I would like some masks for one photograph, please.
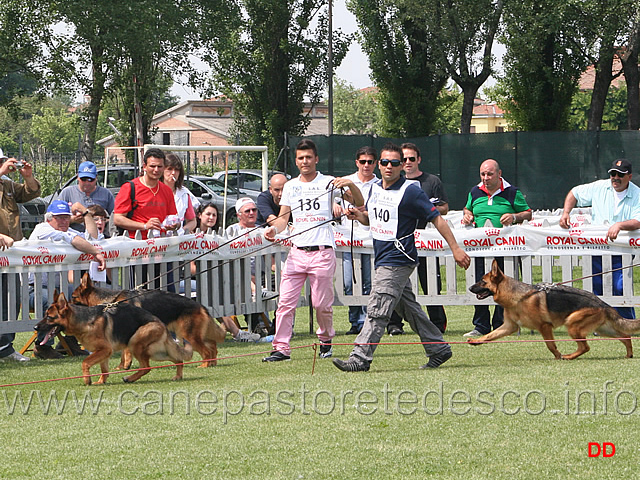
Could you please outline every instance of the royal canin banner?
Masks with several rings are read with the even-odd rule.
[[[622,231],[614,242],[607,238],[608,226],[577,225],[569,229],[563,229],[558,226],[546,227],[520,225],[502,228],[457,228],[453,230],[458,244],[471,256],[578,255],[635,254],[640,253],[640,231]],[[288,248],[291,244],[284,231],[280,234],[281,240],[277,243],[268,242],[263,236],[263,231],[259,229],[236,238],[198,233],[189,235],[143,240],[134,240],[127,237],[120,237],[91,242],[103,252],[109,267],[117,267],[140,263],[156,263],[164,261],[184,261],[200,257],[211,260],[233,259],[258,253],[271,253],[281,248]],[[14,271],[64,270],[66,265],[77,265],[81,268],[87,268],[92,257],[63,242],[27,240],[14,243],[13,247],[0,251],[0,264],[3,268],[20,267]],[[352,235],[349,225],[336,225],[334,229],[336,247],[341,251],[348,251],[352,246],[357,249],[372,249],[372,240],[368,230],[363,228],[356,228]],[[450,256],[448,245],[434,227],[415,232],[415,243],[422,256]]]

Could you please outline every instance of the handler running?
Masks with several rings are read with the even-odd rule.
[[[466,269],[470,266],[470,258],[457,244],[453,234],[445,221],[420,187],[418,182],[408,180],[401,176],[403,159],[402,148],[389,142],[381,150],[379,164],[382,180],[374,185],[365,213],[352,208],[348,217],[370,226],[373,239],[375,259],[375,276],[367,309],[367,317],[362,330],[355,341],[355,346],[348,360],[333,359],[334,366],[343,371],[368,371],[377,345],[394,310],[407,320],[422,342],[431,342],[423,345],[429,362],[419,368],[436,368],[451,358],[452,353],[449,345],[444,343],[442,333],[429,319],[417,301],[411,287],[410,276],[418,264],[418,256],[414,241],[414,234],[418,220],[426,220],[432,223],[447,242],[458,265]]]

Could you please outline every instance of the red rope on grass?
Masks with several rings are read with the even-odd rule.
[[[198,364],[204,362],[219,361],[268,354],[270,351],[258,352],[222,357],[215,359],[206,359],[175,364],[161,365],[135,369],[114,371],[103,373],[90,374],[88,377],[95,377],[105,375],[128,374],[139,371],[148,371],[156,369],[169,368],[179,365],[185,365]],[[553,342],[599,341],[624,340],[629,340],[640,339],[640,337],[622,337],[618,338],[602,337],[595,337],[587,339],[572,339],[574,338],[548,340],[544,339],[516,340],[498,340],[484,343],[488,344],[493,343],[499,344],[504,343],[530,343]],[[390,342],[368,343],[359,343],[359,345],[435,345],[439,344],[460,345],[465,345],[470,343],[467,341],[443,341],[441,342]],[[84,379],[84,375],[79,376],[65,377],[8,384],[1,384],[0,388],[52,382],[67,380]],[[314,374],[317,356],[318,348],[321,344],[315,342],[312,344],[291,347],[291,350],[306,348],[313,348],[312,376]],[[346,343],[333,343],[332,346],[353,346],[355,342],[348,342]]]

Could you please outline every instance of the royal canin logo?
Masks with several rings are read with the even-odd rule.
[[[337,239],[341,239],[345,236],[340,232],[336,231],[334,233],[334,237]]]
[[[580,236],[583,234],[583,230],[581,229],[570,229],[569,231],[569,235],[572,236]]]
[[[49,252],[48,248],[44,247],[37,247],[37,250],[41,252],[43,254],[48,254]]]
[[[154,245],[155,243],[155,239],[147,239],[146,242],[149,245]]]
[[[195,238],[199,238],[198,239],[204,238],[204,234],[203,232],[199,232],[195,234]]]
[[[485,229],[485,234],[488,236],[498,236],[500,232],[500,230],[496,228],[489,228]]]

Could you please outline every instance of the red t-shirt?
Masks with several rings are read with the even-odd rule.
[[[161,182],[153,189],[152,189],[141,183],[140,177],[133,180],[134,186],[134,194],[137,204],[132,216],[132,220],[143,223],[145,223],[152,218],[157,218],[163,221],[169,215],[177,215],[173,192],[170,187]],[[116,197],[115,202],[114,213],[124,214],[125,215],[132,210],[130,186],[129,182],[122,185]],[[141,232],[143,240],[147,238],[148,231],[144,230]],[[129,236],[134,239],[135,231],[129,231]]]

